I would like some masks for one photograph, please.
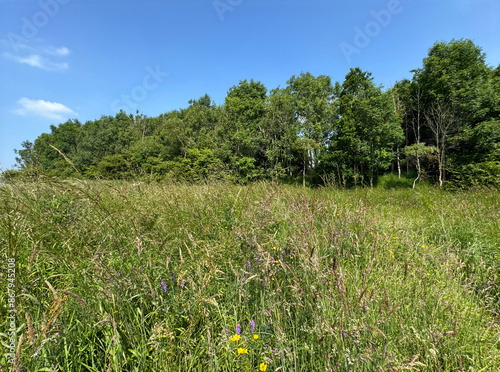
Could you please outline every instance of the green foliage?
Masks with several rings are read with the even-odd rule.
[[[270,91],[259,81],[243,80],[229,89],[222,105],[217,106],[207,94],[188,102],[189,106],[153,117],[122,112],[82,124],[77,119],[50,126],[50,133],[42,133],[34,142],[24,141],[17,153],[18,170],[5,174],[7,178],[16,177],[15,172],[32,176],[42,175],[59,179],[78,178],[129,179],[156,181],[165,180],[195,182],[224,178],[236,183],[263,180],[271,180],[315,186],[329,184],[346,186],[375,184],[380,175],[396,167],[401,171],[403,146],[407,153],[406,171],[416,170],[419,177],[423,173],[443,186],[444,181],[462,186],[486,183],[490,186],[497,184],[494,162],[499,161],[500,69],[486,66],[484,52],[469,39],[435,43],[411,79],[402,80],[389,90],[376,86],[370,72],[353,67],[342,82],[332,83],[331,77],[303,72],[290,78],[285,88],[277,88]],[[435,157],[426,156],[433,147],[439,149]]]
[[[450,175],[453,177],[454,183],[449,188],[459,187],[463,188],[476,187],[483,187],[500,188],[500,161],[485,161],[487,162],[482,162],[466,164]]]
[[[397,113],[394,109],[390,95],[384,92],[374,84],[370,73],[362,71],[358,68],[351,70],[346,76],[345,81],[339,89],[339,108],[340,120],[332,151],[338,160],[338,167],[344,170],[348,177],[354,179],[355,185],[360,177],[362,184],[365,177],[370,179],[370,184],[372,184],[380,169],[387,169],[395,158],[394,148],[401,143],[404,138]]]
[[[107,156],[96,165],[96,170],[98,175],[108,179],[119,179],[128,178],[130,174],[130,165],[122,154],[116,154]]]

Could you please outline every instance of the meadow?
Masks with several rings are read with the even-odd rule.
[[[410,183],[387,175],[374,189],[305,188],[264,182],[242,186],[226,184],[188,185],[156,183],[39,180],[31,182],[13,182],[0,186],[1,304],[0,334],[3,351],[0,360],[1,371],[435,371],[500,371],[500,298],[498,289],[500,269],[500,198],[497,191],[479,190],[449,192],[421,183],[412,191]],[[16,367],[8,369],[7,262],[14,257],[16,264]]]

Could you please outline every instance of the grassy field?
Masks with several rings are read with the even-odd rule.
[[[195,186],[74,181],[21,183],[0,186],[1,302],[1,343],[0,369],[9,370],[7,265],[15,257],[16,357],[16,371],[492,371],[500,370],[500,309],[498,288],[500,268],[500,197],[496,191],[445,192],[426,185],[390,189],[399,182],[388,177],[374,189],[312,189],[263,183],[241,186],[219,184]]]

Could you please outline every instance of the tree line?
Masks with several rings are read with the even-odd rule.
[[[114,116],[106,116],[82,124],[77,119],[50,126],[50,133],[43,133],[34,142],[24,141],[21,150],[16,150],[18,168],[3,173],[4,178],[43,174],[59,178],[174,180],[193,182],[208,179],[225,179],[243,183],[261,179],[271,179],[310,185],[325,184],[374,186],[379,175],[389,170],[415,173],[415,182],[428,177],[441,186],[446,184],[464,187],[479,185],[500,187],[500,65],[495,68],[488,66],[481,48],[468,39],[447,42],[437,42],[431,47],[420,68],[412,70],[412,78],[399,81],[387,91],[375,84],[370,72],[351,67],[343,82],[333,82],[328,75],[314,76],[307,72],[292,76],[285,87],[268,90],[260,81],[244,80],[229,89],[222,105],[216,105],[208,95],[189,101],[186,108],[151,117],[139,113],[129,114],[121,111]]]

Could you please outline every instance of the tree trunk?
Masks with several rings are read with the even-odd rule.
[[[303,187],[305,187],[305,178],[306,168],[306,164],[304,160],[303,171]]]
[[[400,160],[399,149],[398,147],[397,154],[397,160],[398,174],[398,178],[401,178],[401,167]]]
[[[418,174],[416,179],[415,179],[413,183],[413,187],[412,187],[414,190],[417,180],[419,180],[421,174],[421,170],[419,157],[417,153],[417,170]]]

